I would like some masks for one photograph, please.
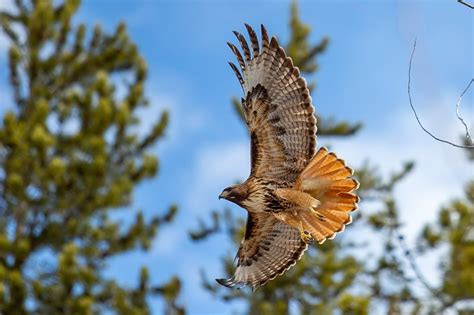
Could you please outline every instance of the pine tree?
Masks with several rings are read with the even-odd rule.
[[[149,133],[142,136],[137,133],[139,122],[137,110],[148,104],[143,90],[147,75],[147,65],[128,35],[124,24],[119,24],[113,33],[107,34],[98,25],[89,33],[84,24],[73,25],[72,19],[79,6],[79,0],[67,0],[62,3],[50,0],[32,1],[17,0],[14,12],[0,12],[0,27],[11,43],[8,55],[9,75],[15,106],[8,107],[0,124],[0,314],[99,314],[110,311],[119,314],[149,314],[147,299],[152,293],[164,296],[169,313],[183,313],[182,308],[175,303],[181,282],[176,278],[160,287],[149,285],[147,268],[140,269],[137,287],[124,288],[113,279],[103,276],[109,258],[137,249],[147,250],[161,225],[170,223],[178,210],[173,205],[162,215],[147,220],[139,210],[131,223],[125,223],[113,220],[110,215],[111,210],[125,207],[130,204],[134,186],[158,172],[158,160],[149,149],[163,136],[168,120],[168,112],[163,112]]]
[[[299,262],[282,276],[276,278],[254,292],[247,290],[231,290],[217,285],[203,274],[204,288],[224,301],[240,300],[245,302],[248,314],[290,314],[290,308],[304,314],[367,314],[371,313],[402,314],[441,314],[449,310],[462,314],[472,314],[474,297],[474,274],[471,269],[474,258],[474,239],[472,227],[474,223],[474,182],[467,183],[466,198],[455,200],[441,209],[436,223],[425,226],[415,244],[409,244],[401,233],[400,210],[393,194],[395,186],[406,177],[416,165],[410,161],[402,164],[401,169],[387,178],[380,175],[378,169],[367,162],[356,171],[355,176],[361,184],[358,192],[362,200],[359,211],[355,213],[354,222],[348,231],[321,245],[313,245]],[[300,21],[294,1],[291,10],[291,37],[286,49],[305,76],[313,74],[319,68],[316,59],[326,49],[327,39],[312,47],[308,42],[309,27]],[[198,229],[190,233],[191,238],[197,241],[203,240],[216,233],[224,231],[232,240],[236,250],[244,232],[244,220],[235,217],[229,209],[212,212],[210,224],[201,219]],[[327,124],[328,120],[318,117],[318,141],[329,135],[346,137],[355,134],[362,125],[343,122]],[[419,261],[422,256],[444,247],[446,256],[436,255],[442,278],[438,286],[428,280]],[[369,244],[352,241],[348,234],[357,234],[362,229],[375,241]],[[227,256],[223,262],[228,277],[234,272],[233,257]],[[368,200],[379,208],[369,211],[365,206]],[[239,103],[234,100],[233,105],[241,114]],[[472,150],[468,150],[469,159],[474,160]]]
[[[329,241],[320,246],[313,246],[293,268],[282,276],[278,277],[253,293],[243,290],[231,290],[219,286],[204,278],[205,288],[225,301],[234,300],[245,300],[248,306],[248,314],[288,314],[291,305],[296,303],[302,313],[324,314],[335,309],[363,314],[367,312],[369,305],[368,297],[358,296],[348,293],[356,277],[362,270],[363,266],[354,255],[345,252],[341,249],[346,246],[354,246],[343,244],[337,237],[335,241]],[[315,45],[309,44],[310,27],[302,22],[299,17],[296,2],[292,2],[291,7],[291,16],[290,23],[291,37],[286,47],[286,51],[293,60],[294,64],[300,68],[304,76],[312,75],[319,69],[316,59],[327,47],[329,40],[325,38]],[[191,237],[196,241],[202,240],[224,228],[237,247],[244,234],[244,221],[234,217],[229,209],[221,211],[213,211],[212,216],[212,224],[210,225],[201,220],[199,229],[190,233]],[[318,117],[318,136],[349,136],[355,134],[361,127],[361,123],[353,124],[345,122],[336,122]],[[226,257],[224,261],[225,268],[229,276],[233,273],[233,257]],[[233,98],[233,104],[242,119],[240,104]],[[373,185],[366,180],[362,184],[370,189]],[[313,93],[316,86],[312,82],[311,87]]]
[[[470,181],[466,186],[465,194],[465,198],[454,200],[446,206],[441,208],[438,214],[438,218],[435,224],[426,225],[421,234],[419,240],[416,253],[422,255],[443,247],[447,248],[446,254],[445,258],[440,260],[439,267],[439,271],[442,277],[441,283],[437,286],[430,282],[426,284],[428,289],[432,296],[431,303],[428,304],[433,313],[442,313],[456,305],[459,314],[470,314],[474,313],[474,274],[472,270],[474,259],[474,237],[473,233],[474,219],[474,181]]]

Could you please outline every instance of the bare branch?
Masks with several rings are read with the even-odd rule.
[[[411,71],[413,58],[416,48],[416,37],[415,39],[412,52],[410,58],[409,64],[408,79],[408,93],[410,106],[412,110],[419,125],[422,129],[425,132],[433,138],[438,141],[449,144],[455,147],[467,149],[474,149],[474,145],[461,145],[453,143],[447,140],[442,139],[438,137],[433,134],[423,126],[420,120],[412,102],[411,91]],[[463,95],[466,91],[467,87],[461,95],[461,99]]]
[[[421,271],[412,252],[409,248],[405,241],[405,238],[398,229],[395,231],[400,247],[409,263],[412,270],[419,281],[433,296],[439,296],[439,291],[429,284],[426,278]]]
[[[461,94],[456,105],[456,113],[457,117],[461,122],[464,126],[466,131],[466,139],[467,139],[469,144],[472,145],[473,143],[472,138],[470,134],[469,129],[463,118],[460,116],[459,111],[462,98],[467,91],[470,87],[473,82],[474,82],[474,78],[470,80],[467,86]]]
[[[468,7],[472,9],[474,9],[474,5],[471,4],[466,2],[463,0],[458,0],[459,3],[463,4]]]
[[[396,230],[397,237],[400,247],[404,253],[404,255],[408,262],[417,279],[425,288],[427,290],[431,293],[432,297],[437,299],[441,304],[442,309],[445,310],[451,306],[455,302],[447,296],[442,293],[439,289],[435,289],[432,285],[429,284],[426,278],[419,267],[416,261],[416,258],[413,253],[409,248],[408,244],[405,241],[405,237],[401,234],[400,230]]]

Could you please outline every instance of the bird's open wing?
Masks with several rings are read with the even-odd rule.
[[[237,265],[234,276],[229,279],[217,279],[220,284],[230,287],[242,285],[249,285],[254,289],[282,274],[296,263],[301,257],[307,248],[308,245],[301,239],[299,230],[279,221],[271,213],[255,213],[249,212],[248,216],[245,236],[241,244],[236,257]]]
[[[306,82],[300,75],[298,68],[294,66],[291,58],[287,56],[275,37],[269,40],[267,32],[262,24],[262,45],[261,49],[255,32],[250,26],[246,25],[251,43],[252,53],[243,35],[234,32],[242,48],[244,57],[233,44],[228,43],[237,58],[241,71],[232,63],[230,64],[243,88],[245,99],[242,99],[244,115],[251,135],[251,172],[253,176],[266,177],[294,181],[314,154],[316,138],[316,121],[309,91]]]

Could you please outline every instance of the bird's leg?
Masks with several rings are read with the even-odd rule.
[[[318,211],[314,208],[310,208],[310,211],[321,221],[326,221],[326,218]]]
[[[313,238],[309,232],[307,231],[301,230],[301,235],[300,233],[301,240],[307,244],[309,244],[313,243]]]
[[[302,228],[300,230],[300,237],[305,243],[310,244],[313,242],[313,238],[310,233]]]
[[[311,234],[311,233],[304,229],[302,220],[301,222],[300,220],[300,224],[299,228],[300,232],[300,237],[305,243],[310,244],[313,242],[313,238]]]
[[[289,209],[286,211],[275,213],[274,214],[275,217],[286,224],[298,229],[300,232],[300,238],[306,243],[312,243],[313,238],[312,237],[310,233],[304,229],[303,223],[299,217],[298,216],[298,211],[304,210],[305,209],[294,207],[296,208]]]
[[[315,215],[320,221],[324,221],[326,220],[325,218],[317,209],[321,203],[320,201],[314,198],[312,198],[310,208],[309,206],[309,211]]]

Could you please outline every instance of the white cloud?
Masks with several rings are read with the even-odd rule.
[[[160,141],[158,146],[160,155],[164,155],[171,147],[175,148],[182,145],[186,139],[203,130],[208,124],[210,119],[206,115],[199,104],[193,103],[198,99],[190,96],[195,94],[193,84],[186,79],[174,73],[162,73],[158,76],[150,76],[145,93],[149,101],[149,106],[136,110],[141,123],[137,128],[138,134],[142,136],[148,133],[151,129],[154,123],[158,121],[164,109],[169,111],[169,124],[165,132],[165,137]],[[180,87],[178,91],[175,87]],[[125,90],[120,92],[124,94]]]
[[[393,172],[400,170],[403,162],[415,160],[415,169],[396,187],[395,196],[401,210],[401,218],[405,225],[405,230],[412,238],[426,222],[433,220],[441,205],[445,204],[453,198],[462,196],[465,183],[473,177],[473,170],[466,158],[466,153],[462,150],[434,140],[421,130],[408,107],[400,107],[399,111],[389,117],[380,117],[385,123],[383,130],[371,130],[370,122],[356,137],[329,141],[339,156],[347,161],[350,166],[356,167],[361,165],[367,160],[378,167],[386,177]],[[245,179],[249,173],[249,144],[247,139],[239,141],[222,143],[203,147],[198,153],[192,176],[192,187],[187,198],[187,208],[199,211],[201,207],[209,208],[209,204],[215,203],[215,197],[225,187],[240,179]],[[419,113],[427,128],[442,137],[458,143],[463,130],[451,107],[438,106],[427,110],[422,108]],[[474,113],[469,111],[470,107],[466,99],[463,109],[465,120],[472,125],[472,117]],[[446,96],[446,100],[457,100]]]
[[[172,226],[171,227],[167,226],[160,227],[159,236],[154,240],[153,247],[153,256],[160,257],[171,256],[176,253],[176,249],[185,244],[188,238],[186,234],[182,230]],[[164,235],[167,237],[162,237]]]
[[[9,42],[2,30],[0,28],[0,58],[4,58],[5,56],[6,50],[8,46]],[[13,0],[1,0],[0,3],[0,11],[12,12],[15,7]]]
[[[348,162],[350,166],[357,167],[367,160],[378,166],[383,174],[387,175],[400,169],[402,162],[411,160],[415,161],[415,168],[405,179],[400,182],[395,191],[395,196],[400,212],[400,219],[403,225],[402,232],[407,239],[407,243],[410,247],[415,244],[415,239],[425,224],[436,220],[441,206],[446,204],[454,198],[463,196],[464,185],[473,178],[474,170],[467,160],[464,150],[434,140],[420,129],[408,105],[403,107],[395,114],[388,117],[379,117],[385,124],[382,130],[371,130],[370,122],[355,138],[332,141],[334,151]],[[442,138],[451,140],[456,143],[460,143],[459,137],[465,132],[462,126],[456,119],[453,107],[438,104],[454,103],[457,98],[445,95],[437,102],[429,103],[439,105],[428,108],[420,106],[418,110],[421,119],[426,128]],[[423,266],[423,274],[429,279],[431,284],[437,284],[440,279],[438,269],[439,258],[443,251],[438,251],[432,255],[417,258],[419,266]],[[467,98],[463,108],[464,117],[467,123],[472,126],[473,111],[469,111],[470,105]],[[368,208],[363,202],[360,211],[371,211],[372,207]],[[369,244],[375,245],[372,240],[368,239]]]
[[[142,122],[142,126],[147,126],[151,127],[158,119],[163,110],[169,110],[170,122],[167,130],[166,131],[166,142],[178,144],[184,135],[191,134],[206,126],[207,119],[206,115],[202,112],[196,109],[201,107],[197,106],[191,106],[186,102],[182,100],[180,96],[167,93],[156,93],[151,95],[150,100],[151,106],[146,108],[140,116]],[[187,104],[186,108],[182,108],[184,104]]]
[[[467,159],[465,150],[453,147],[447,144],[438,142],[422,131],[411,111],[408,104],[402,104],[394,111],[389,109],[386,115],[379,117],[379,122],[369,121],[357,136],[339,140],[330,139],[331,148],[352,167],[356,168],[368,160],[379,169],[384,176],[399,170],[404,161],[415,161],[415,167],[410,174],[397,185],[394,193],[403,227],[401,231],[406,238],[407,245],[411,248],[416,244],[415,240],[425,225],[436,221],[440,208],[454,198],[463,197],[464,185],[473,178],[474,169]],[[464,128],[456,118],[454,105],[459,96],[454,93],[438,92],[438,99],[432,101],[420,99],[416,104],[419,115],[425,127],[441,138],[460,143],[460,136],[464,134]],[[440,280],[439,267],[440,258],[446,255],[446,247],[427,255],[416,258],[417,264],[421,267],[422,273],[430,284],[434,286],[439,285]],[[368,233],[362,225],[357,232],[358,241],[368,243],[372,251],[378,252],[377,248],[381,243],[373,238],[374,233]],[[472,128],[474,115],[467,94],[462,107],[463,116],[467,124]],[[376,204],[363,202],[359,210],[367,214],[378,208]],[[401,260],[409,276],[415,277],[405,259]],[[416,286],[421,294],[426,290],[421,286]]]
[[[6,11],[10,12],[14,10],[15,6],[15,5],[13,0],[3,0],[1,1],[0,2],[0,11]]]
[[[408,243],[412,244],[413,239],[426,223],[434,220],[442,204],[446,204],[452,198],[462,195],[463,185],[472,177],[473,173],[462,150],[437,142],[421,131],[408,107],[401,106],[398,112],[389,116],[379,118],[385,123],[383,129],[376,131],[370,121],[358,136],[341,140],[331,139],[332,149],[351,166],[358,167],[367,159],[379,167],[384,176],[400,169],[402,162],[412,160],[416,161],[416,167],[399,185],[395,192],[397,202],[401,211],[401,220],[405,225],[403,232],[408,238]],[[222,189],[238,180],[246,179],[250,169],[249,139],[241,139],[203,145],[192,159],[194,161],[189,172],[189,187],[186,191],[182,208],[186,215],[197,216],[208,212],[213,206],[222,207],[217,198]],[[448,138],[457,141],[463,130],[452,111],[452,107],[440,106],[428,109],[421,107],[420,114],[426,126],[444,138]],[[186,264],[177,267],[188,279],[185,290],[186,297],[200,291],[200,280],[197,276],[199,267]],[[169,234],[172,239],[162,237],[168,243],[157,246],[159,255],[169,255],[176,247],[189,248],[189,240],[179,237],[177,232]],[[425,273],[433,284],[439,278],[436,271],[439,254],[419,259]],[[472,124],[472,112],[467,98],[463,108],[465,119]],[[214,262],[206,270],[214,276],[220,265]],[[186,259],[192,261],[202,259],[199,253],[190,252]],[[367,239],[372,246],[377,246],[373,239]],[[447,102],[457,98],[445,96]],[[208,300],[207,295],[202,295],[202,300]],[[213,248],[208,242],[205,248]],[[361,211],[367,210],[366,203]]]
[[[402,162],[412,160],[416,163],[415,168],[406,179],[401,182],[394,193],[401,210],[401,218],[405,225],[406,232],[413,236],[423,224],[434,219],[441,205],[447,203],[451,198],[462,195],[464,185],[473,175],[472,167],[467,161],[465,151],[434,140],[421,130],[408,108],[404,108],[399,113],[387,119],[384,130],[369,133],[362,130],[360,135],[352,139],[334,141],[334,147],[338,154],[353,166],[359,166],[366,158],[378,166],[384,174],[399,170]],[[459,137],[463,130],[457,120],[442,116],[435,110],[419,113],[427,128],[444,138],[451,139],[459,143]],[[465,109],[466,117],[472,117]]]
[[[235,141],[211,145],[204,147],[198,152],[195,165],[192,174],[192,187],[187,197],[187,208],[202,212],[202,209],[208,209],[210,204],[215,203],[218,195],[223,189],[239,180],[243,180],[248,176],[250,167],[250,154],[248,141]]]

